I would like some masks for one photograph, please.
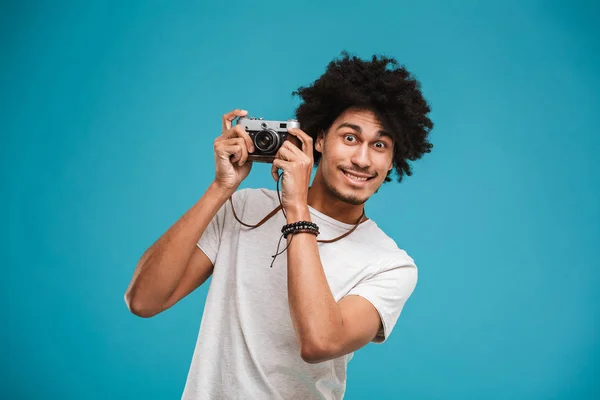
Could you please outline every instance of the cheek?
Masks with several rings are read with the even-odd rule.
[[[377,169],[382,172],[386,173],[390,170],[393,165],[393,157],[388,154],[378,154],[377,161]]]
[[[388,154],[386,157],[386,163],[385,161],[386,169],[386,173],[393,168],[393,163],[394,161],[393,154]]]
[[[340,146],[336,146],[335,143],[330,143],[323,149],[326,150],[322,153],[322,157],[321,159],[325,161],[329,169],[330,168],[335,168],[339,164],[344,162],[348,157],[348,155],[344,153],[344,149]]]

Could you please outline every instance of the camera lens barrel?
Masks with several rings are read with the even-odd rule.
[[[254,140],[254,144],[257,149],[263,153],[270,153],[279,146],[279,136],[274,130],[270,129],[265,129],[256,133]]]

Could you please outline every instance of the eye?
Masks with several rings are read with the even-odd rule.
[[[352,142],[356,141],[356,139],[354,135],[350,134],[345,134],[344,137],[345,140],[351,142]]]
[[[375,147],[380,148],[378,149],[383,149],[387,148],[387,144],[384,142],[383,142],[380,141],[375,143]]]

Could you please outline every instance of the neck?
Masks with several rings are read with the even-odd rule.
[[[326,186],[322,180],[315,177],[311,186],[308,192],[308,205],[320,212],[338,221],[349,224],[356,224],[363,213],[365,204],[357,205],[347,203],[341,200]],[[361,222],[367,219],[366,217],[362,217]]]

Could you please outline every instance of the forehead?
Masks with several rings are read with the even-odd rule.
[[[333,123],[330,129],[330,132],[334,132],[343,128],[347,127],[356,131],[360,134],[378,138],[387,138],[394,142],[393,135],[385,129],[384,125],[378,117],[373,111],[360,109],[351,108],[343,112]]]
[[[354,124],[360,126],[363,130],[370,131],[380,131],[384,130],[383,125],[377,116],[373,111],[368,110],[354,109],[352,108],[345,111],[341,114],[337,118],[332,125],[332,128],[336,129],[340,125],[344,123],[349,123]]]

